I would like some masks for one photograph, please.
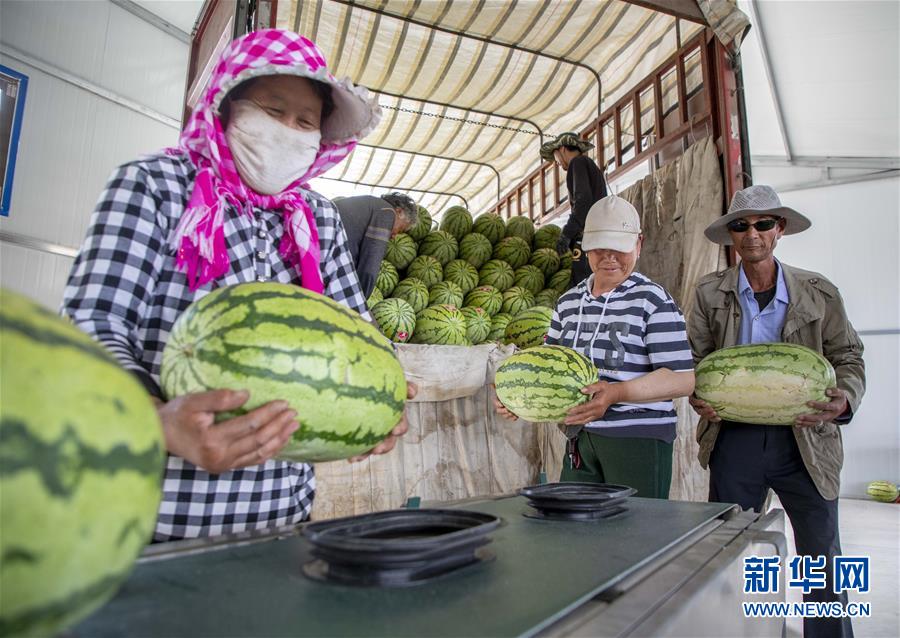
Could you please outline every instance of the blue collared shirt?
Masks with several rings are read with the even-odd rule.
[[[739,344],[761,343],[768,342],[780,342],[789,302],[789,296],[782,267],[776,259],[777,272],[775,297],[761,312],[742,265],[739,271],[739,279],[738,283],[739,299],[742,311]]]

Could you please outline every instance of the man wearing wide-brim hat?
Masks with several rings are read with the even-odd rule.
[[[691,404],[701,417],[698,427],[699,461],[710,470],[710,501],[731,502],[760,512],[770,487],[777,493],[793,525],[798,555],[827,556],[828,587],[813,590],[804,597],[807,601],[847,601],[845,592],[839,596],[832,591],[833,557],[841,553],[838,530],[838,494],[843,455],[841,429],[855,415],[865,390],[863,345],[849,320],[837,288],[822,275],[784,264],[774,257],[774,249],[782,236],[802,232],[812,226],[809,218],[782,204],[772,187],[759,185],[736,192],[727,214],[704,230],[708,239],[722,245],[733,245],[741,260],[737,266],[702,277],[697,286],[695,307],[688,319],[688,332],[695,362],[718,349],[739,344],[781,342],[801,344],[821,353],[836,369],[836,387],[827,390],[828,401],[809,403],[809,413],[799,416],[792,426],[743,424],[721,420],[711,405],[692,397]],[[805,618],[805,636],[852,636],[849,619]]]
[[[558,241],[557,249],[562,254],[569,250],[573,252],[571,285],[575,286],[591,274],[591,270],[581,245],[581,241],[587,214],[593,204],[607,195],[606,183],[598,166],[589,156],[584,154],[595,145],[573,132],[565,132],[540,147],[540,155],[543,161],[554,160],[566,173],[566,181],[571,212]]]

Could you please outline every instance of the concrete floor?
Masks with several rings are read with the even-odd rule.
[[[870,557],[870,593],[861,595],[850,592],[850,600],[870,602],[872,617],[853,620],[854,634],[857,638],[900,638],[900,504],[887,504],[866,500],[845,499],[841,498],[839,507],[841,542],[844,555],[866,555]],[[792,638],[802,637],[802,621],[798,619],[788,619],[787,637]],[[786,518],[786,535],[788,539],[790,557],[796,555],[790,523]],[[802,597],[797,590],[788,589],[788,602],[800,602]],[[782,507],[776,497],[772,502],[772,507]]]

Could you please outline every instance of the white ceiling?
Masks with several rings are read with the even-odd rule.
[[[792,156],[900,157],[900,3],[893,0],[808,1],[788,0],[756,0],[755,5],[757,19],[741,49],[744,74],[751,154],[785,156],[785,146],[777,121],[773,98],[765,73],[759,38],[760,32],[764,36],[775,89],[780,98],[785,128]],[[740,0],[739,6],[752,20],[754,16],[749,0]]]
[[[189,34],[191,33],[196,19],[203,4],[203,0],[134,0],[135,4],[139,5],[176,27]]]

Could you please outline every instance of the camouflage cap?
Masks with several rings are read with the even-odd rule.
[[[540,148],[540,157],[546,161],[552,161],[554,152],[558,149],[565,146],[570,146],[577,147],[582,153],[594,147],[594,144],[582,138],[577,134],[573,132],[566,132],[559,135],[553,140],[542,144]]]

